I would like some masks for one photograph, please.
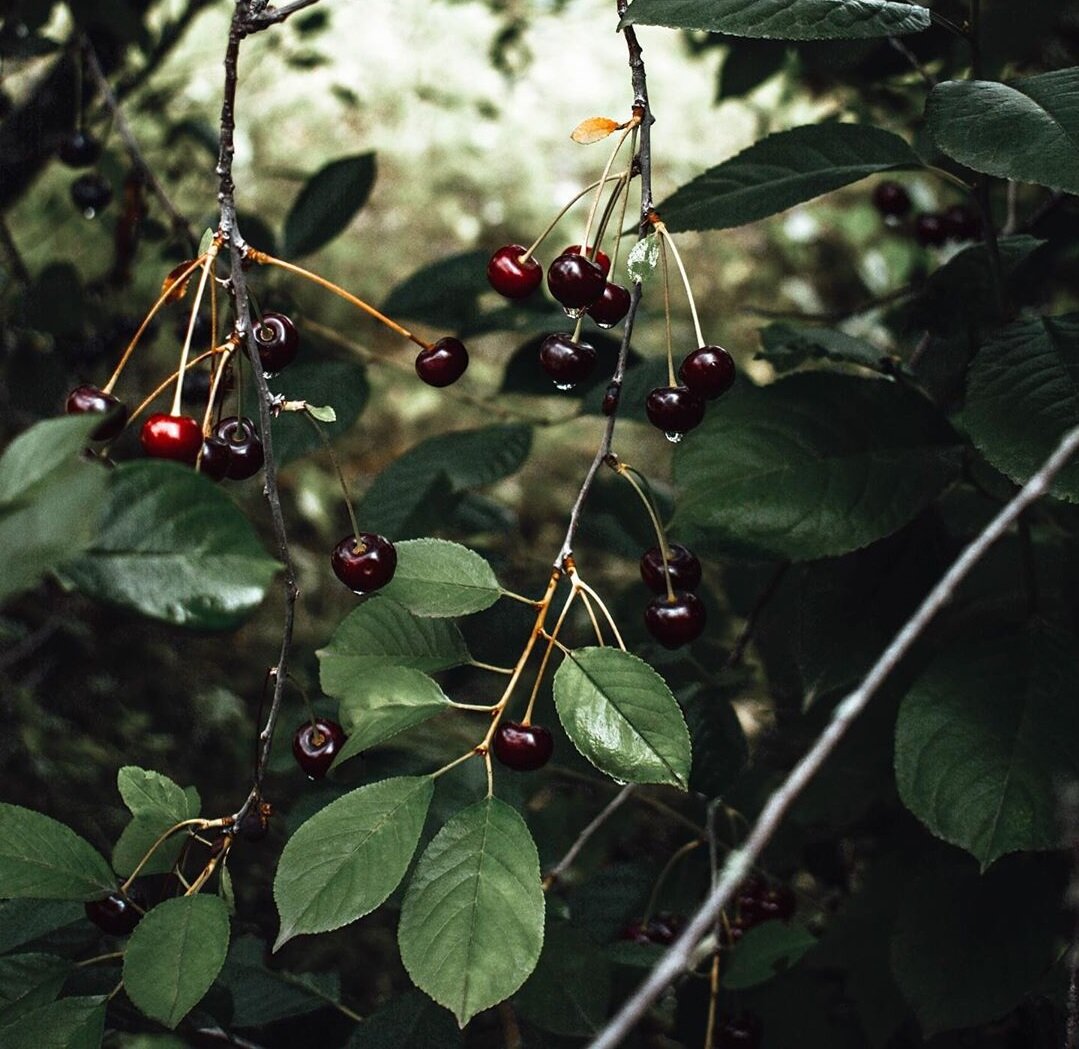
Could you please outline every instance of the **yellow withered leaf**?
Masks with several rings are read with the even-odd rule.
[[[572,140],[580,144],[590,144],[601,140],[607,137],[615,131],[624,126],[609,118],[601,117],[594,117],[582,121],[574,130],[571,135]]]

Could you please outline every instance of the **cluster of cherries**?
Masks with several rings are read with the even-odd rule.
[[[981,234],[981,223],[977,213],[965,205],[955,204],[940,212],[927,212],[916,215],[910,227],[910,233],[922,247],[940,247],[949,241],[964,242],[977,239]],[[884,181],[877,185],[873,193],[873,204],[888,223],[899,227],[911,213],[913,205],[911,198],[903,186],[893,181]]]
[[[110,204],[113,198],[113,190],[109,181],[97,171],[81,173],[71,184],[70,195],[73,203],[80,212],[91,218]],[[75,170],[91,167],[97,163],[102,153],[102,143],[84,130],[76,130],[64,138],[58,147],[57,154],[62,163]]]
[[[644,620],[648,632],[666,648],[675,649],[696,640],[703,632],[706,622],[705,606],[695,593],[701,581],[702,571],[699,559],[685,546],[671,542],[667,548],[667,560],[665,572],[662,549],[658,544],[643,554],[640,561],[640,573],[645,585],[656,595],[645,608]]]
[[[790,921],[796,912],[797,902],[793,893],[787,886],[771,884],[762,877],[754,876],[742,884],[736,896],[735,915],[724,927],[724,938],[728,946],[735,946],[750,929],[771,920]]]

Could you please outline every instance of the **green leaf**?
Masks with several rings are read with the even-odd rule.
[[[1079,776],[1079,713],[1073,700],[1079,689],[1079,668],[1073,635],[1047,623],[1037,621],[1020,632],[958,644],[939,656],[903,701],[896,730],[896,773],[901,800],[934,834],[969,851],[985,868],[1007,852],[1052,849],[1059,847],[1058,784]]]
[[[769,361],[779,373],[789,371],[809,361],[826,360],[831,362],[857,365],[879,371],[888,355],[868,342],[837,330],[825,328],[796,327],[785,324],[772,324],[759,331],[762,349],[755,357]]]
[[[123,977],[125,991],[135,1006],[147,1016],[173,1030],[206,994],[224,964],[229,946],[229,918],[226,906],[217,896],[203,894],[166,900],[148,911],[132,933],[124,956]]]
[[[64,568],[64,575],[88,594],[174,624],[202,630],[227,630],[242,624],[257,608],[279,566],[263,549],[250,523],[224,492],[186,466],[158,460],[145,460],[123,464],[112,471],[106,520],[90,551]]]
[[[676,451],[674,473],[684,492],[677,504],[673,528],[687,543],[749,556],[803,560],[832,556],[860,548],[899,529],[934,499],[958,473],[960,456],[950,429],[927,400],[892,382],[816,372],[797,374],[762,389],[742,382]]]
[[[317,419],[326,438],[333,440],[351,429],[361,415],[367,403],[370,391],[364,366],[358,363],[329,360],[295,364],[268,380],[271,393],[281,395],[290,400],[304,400],[310,405],[333,405],[331,409],[307,409]],[[275,454],[279,464],[286,464],[304,456],[323,451],[324,444],[314,426],[299,413],[282,411],[274,421],[272,428]]]
[[[492,606],[502,594],[501,588],[488,562],[477,553],[459,544],[439,539],[424,538],[396,543],[397,566],[393,579],[383,590],[383,594],[401,604],[415,615],[427,617],[455,617],[477,612]]]
[[[972,170],[1015,181],[1031,182],[1072,193],[1079,192],[1079,68],[1072,67],[1023,78],[1006,84],[994,81],[947,81],[936,86],[927,99],[926,114],[929,131],[940,150]]]
[[[163,775],[133,766],[126,766],[118,772],[118,785],[122,798],[135,817],[124,829],[113,850],[112,859],[114,869],[122,876],[129,876],[162,834],[176,824],[199,815],[201,803],[197,790],[191,786],[185,790]],[[164,873],[171,869],[184,845],[184,835],[178,835],[162,844],[141,870],[145,874]]]
[[[462,1035],[451,1015],[420,993],[411,991],[393,1000],[357,1026],[348,1045],[348,1049],[453,1049],[462,1045]]]
[[[398,458],[375,479],[361,503],[359,515],[366,529],[397,539],[410,538],[420,532],[432,530],[443,522],[450,497],[493,483],[516,472],[526,460],[531,447],[532,429],[526,425],[512,424],[441,434],[423,441]],[[431,498],[436,491],[440,497],[436,501]]]
[[[6,1049],[100,1049],[103,1040],[107,1001],[102,997],[68,997],[21,1014],[9,1024],[0,1025],[0,1044]]]
[[[1040,983],[1055,958],[1060,907],[1064,887],[1054,865],[1029,856],[1008,857],[980,877],[974,863],[958,863],[930,872],[907,888],[894,929],[891,954],[893,974],[928,1038],[939,1031],[974,1026],[1003,1017]],[[1022,900],[1022,918],[1017,921],[1016,902]]]
[[[44,1006],[56,999],[73,967],[72,963],[67,959],[47,954],[29,953],[0,958],[0,1030],[27,1012]]]
[[[880,0],[634,0],[620,25],[647,24],[724,33],[734,36],[798,40],[850,39],[884,37],[922,31],[930,25],[929,10],[918,5]]]
[[[618,781],[638,783],[664,783],[687,789],[691,759],[690,737],[680,707],[664,681],[651,666],[631,654],[612,648],[591,647],[568,652],[554,678],[554,697],[558,715],[571,741],[592,764]]]
[[[26,899],[0,900],[0,954],[6,953],[79,921],[85,920],[85,912],[81,903],[72,901]]]
[[[115,890],[115,878],[107,863],[96,850],[67,826],[40,813],[14,805],[0,803],[0,898],[58,899],[88,901]]]
[[[317,421],[323,423],[333,423],[337,421],[337,414],[335,409],[331,406],[314,406],[309,404],[306,409],[308,415]]]
[[[738,943],[738,949],[732,952],[722,978],[723,986],[734,991],[756,986],[767,981],[794,966],[810,948],[816,945],[817,939],[804,928],[797,925],[787,925],[779,921],[768,921],[748,931]]]
[[[42,574],[76,557],[92,542],[104,507],[109,474],[98,465],[80,461],[80,454],[100,419],[83,415],[43,421],[13,440],[0,459],[0,545],[5,555],[0,561],[0,601],[36,583]]]
[[[477,299],[491,290],[485,272],[491,254],[484,250],[475,250],[448,256],[422,267],[392,289],[382,308],[387,315],[421,321],[443,330],[459,332],[465,329],[475,321],[479,313]]]
[[[652,233],[638,240],[633,246],[627,256],[626,263],[627,271],[632,282],[643,284],[653,275],[660,260],[661,252],[658,234]]]
[[[406,667],[386,667],[371,673],[352,675],[335,675],[333,681],[337,690],[332,690],[323,682],[324,692],[340,700],[340,718],[349,737],[335,761],[338,765],[399,733],[449,709],[450,703],[438,683],[418,670]]]
[[[325,648],[318,651],[322,689],[329,695],[340,696],[349,694],[356,679],[371,672],[393,667],[404,667],[426,672],[434,672],[458,666],[469,661],[469,655],[463,638],[455,624],[441,620],[421,619],[385,597],[364,601],[341,622]]]
[[[286,843],[274,881],[274,894],[282,924],[274,950],[299,934],[328,932],[356,920],[382,904],[403,879],[418,842],[435,787],[432,777],[399,777],[361,787],[335,800],[306,821]]]
[[[371,152],[338,159],[326,164],[306,182],[294,202],[285,222],[284,233],[284,255],[295,258],[312,253],[327,244],[344,231],[368,198],[376,177],[375,154]]]
[[[966,407],[961,422],[990,463],[1018,483],[1025,483],[1050,454],[1066,431],[1079,423],[1079,313],[1061,317],[1043,317],[1019,321],[992,334],[981,347],[969,371]],[[1073,462],[1058,475],[1051,490],[1054,495],[1074,502],[1079,500],[1079,463]]]
[[[494,1005],[516,992],[536,966],[543,942],[544,904],[537,850],[526,825],[516,811],[497,798],[487,798],[458,813],[442,828],[421,856],[403,902],[398,935],[403,964],[417,986],[454,1013],[462,1027],[478,1012]]]
[[[870,125],[825,123],[775,133],[693,179],[656,208],[671,231],[731,228],[762,219],[876,173],[903,168],[918,168],[922,162],[903,139],[892,133]]]
[[[748,761],[748,744],[736,712],[727,697],[712,690],[695,689],[692,694],[683,699],[683,708],[691,738],[693,759],[689,782],[690,788],[711,798],[720,797],[732,786]]]
[[[208,252],[213,242],[215,236],[215,232],[213,228],[208,227],[204,232],[201,238],[197,253],[198,256],[202,256]]]

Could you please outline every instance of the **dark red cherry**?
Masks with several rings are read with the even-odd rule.
[[[678,440],[680,436],[699,425],[705,414],[705,400],[685,386],[657,387],[648,394],[645,406],[647,416],[653,425],[666,433],[669,439]]]
[[[718,346],[706,345],[694,350],[685,357],[680,366],[679,376],[684,386],[694,393],[707,399],[715,399],[727,392],[734,383],[736,371],[733,359],[727,350]]]
[[[155,413],[144,422],[140,434],[140,440],[147,455],[156,458],[169,459],[194,465],[204,442],[201,428],[195,419],[187,416],[178,416],[162,413]]]
[[[218,424],[215,430],[215,437],[227,443],[230,455],[226,476],[233,480],[242,480],[254,476],[264,465],[264,450],[258,431],[253,422],[247,417],[227,417]]]
[[[624,319],[629,310],[631,299],[630,292],[623,286],[607,282],[600,298],[589,307],[587,311],[594,321],[602,328],[612,328]]]
[[[590,376],[596,361],[596,351],[591,345],[583,342],[576,342],[567,334],[553,334],[546,337],[540,347],[539,354],[540,364],[559,390],[568,390]]]
[[[936,213],[925,213],[916,217],[914,225],[914,236],[918,243],[924,247],[938,247],[943,245],[948,238],[948,233],[943,216]]]
[[[75,131],[60,144],[58,151],[59,159],[67,166],[73,168],[87,167],[95,163],[100,157],[102,150],[101,141],[82,131]]]
[[[70,189],[71,199],[77,208],[91,218],[98,212],[106,208],[112,200],[113,192],[111,185],[105,178],[96,173],[87,173],[78,177],[72,184]]]
[[[493,738],[492,749],[499,762],[509,768],[518,771],[534,771],[544,766],[549,761],[553,751],[553,738],[549,730],[539,725],[507,721],[500,724]]]
[[[609,275],[611,266],[611,261],[608,255],[601,250],[596,250],[594,257],[592,254],[592,247],[590,244],[588,252],[582,252],[579,244],[575,244],[565,248],[562,254],[583,254],[587,257],[592,258],[602,271],[605,279]]]
[[[254,330],[255,339],[263,369],[268,373],[275,373],[285,368],[295,359],[299,346],[299,337],[296,325],[285,315],[274,312],[264,313]]]
[[[311,780],[319,780],[324,778],[347,738],[343,728],[337,723],[327,718],[316,718],[313,723],[309,721],[301,725],[294,734],[292,747],[294,756],[298,764]]]
[[[215,481],[221,481],[227,476],[231,458],[231,453],[229,442],[216,436],[212,436],[204,439],[200,456],[196,464],[198,471]]]
[[[562,254],[552,262],[547,273],[548,288],[556,300],[569,310],[583,310],[600,298],[606,285],[606,279],[601,266],[578,253]]]
[[[73,389],[66,400],[66,413],[71,414],[93,413],[104,415],[103,421],[90,433],[91,439],[97,441],[112,440],[120,434],[126,424],[128,413],[127,407],[117,398],[92,385],[86,384]]]
[[[705,606],[692,592],[676,592],[673,602],[665,594],[656,596],[645,609],[645,625],[651,635],[665,647],[673,649],[694,641],[703,631],[706,621]]]
[[[468,367],[469,357],[467,350],[463,343],[456,338],[444,337],[431,346],[421,350],[415,359],[415,369],[419,377],[427,384],[434,387],[446,387],[457,381],[464,373]]]
[[[234,832],[249,842],[255,843],[264,840],[269,831],[271,818],[273,814],[273,807],[269,802],[263,801],[251,806],[238,823],[234,825]]]
[[[521,258],[527,250],[523,245],[511,244],[501,248],[492,255],[487,267],[487,275],[489,282],[495,291],[509,299],[522,299],[532,294],[541,283],[543,276],[543,269],[533,256],[522,262]]]
[[[717,1020],[713,1049],[759,1049],[762,1041],[762,1026],[760,1020],[753,1014],[746,1012],[737,1016],[721,1015]]]
[[[796,898],[791,890],[785,886],[767,888],[757,903],[758,921],[776,919],[787,922],[794,916],[797,906]]]
[[[912,204],[909,194],[903,186],[893,181],[885,181],[878,184],[874,190],[872,199],[874,206],[883,217],[899,219],[907,215],[911,209]]]
[[[723,929],[722,936],[723,942],[732,947],[738,944],[748,930],[750,926],[743,917],[740,916],[727,922]]]
[[[948,237],[957,241],[967,241],[976,239],[981,236],[981,222],[977,213],[973,209],[960,204],[951,206],[945,210],[942,217]]]
[[[359,594],[367,593],[385,586],[393,577],[397,563],[397,555],[393,544],[383,536],[372,533],[362,532],[358,537],[351,534],[342,539],[335,547],[331,555],[331,563],[334,573],[350,589]]]
[[[142,917],[142,913],[131,900],[118,892],[114,892],[102,899],[86,902],[84,907],[87,917],[105,933],[115,936],[125,936],[131,933]]]
[[[700,584],[702,572],[700,561],[688,548],[676,543],[669,543],[668,548],[668,567],[672,586],[675,590],[694,591]],[[658,545],[645,552],[640,561],[640,571],[642,579],[648,588],[657,594],[666,594],[667,588],[661,551]]]

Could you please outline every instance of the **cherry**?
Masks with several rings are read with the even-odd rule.
[[[957,204],[946,209],[942,217],[947,234],[952,239],[958,241],[965,241],[977,239],[981,234],[981,222],[978,214],[965,205]]]
[[[456,338],[444,337],[432,345],[421,350],[415,359],[415,369],[419,377],[427,384],[434,387],[445,387],[457,381],[464,373],[468,367],[469,357],[467,350],[463,343]]]
[[[668,567],[672,587],[677,590],[694,591],[700,584],[702,572],[700,561],[687,547],[672,542],[668,547]],[[657,545],[645,552],[640,561],[640,571],[642,579],[648,588],[657,594],[666,594],[667,588],[660,547]]]
[[[893,181],[886,181],[878,184],[874,190],[872,198],[874,205],[880,214],[887,218],[901,218],[908,214],[911,209],[912,203],[909,195],[903,186]]]
[[[77,208],[91,218],[97,212],[107,207],[112,200],[113,192],[111,185],[104,177],[95,173],[88,173],[80,176],[72,183],[70,190],[71,199]]]
[[[682,917],[664,912],[652,917],[646,922],[642,919],[634,920],[624,927],[619,935],[619,939],[643,945],[668,945],[672,943],[685,923]]]
[[[121,433],[127,421],[128,409],[118,398],[101,390],[95,386],[87,384],[78,387],[71,391],[66,402],[66,413],[71,414],[98,413],[106,417],[90,434],[91,440],[104,441],[113,439]]]
[[[797,907],[797,901],[792,891],[785,886],[767,888],[758,901],[757,906],[760,921],[778,919],[787,922],[793,917]]]
[[[558,389],[567,390],[572,388],[591,374],[596,362],[596,351],[589,343],[576,342],[567,334],[551,334],[544,339],[539,351],[540,363],[547,375],[551,377]]]
[[[222,420],[215,429],[215,436],[227,444],[230,454],[225,476],[233,480],[242,480],[252,477],[262,468],[264,461],[263,446],[258,432],[253,422],[247,417],[229,417]]]
[[[701,635],[706,622],[705,606],[692,592],[677,591],[672,602],[665,594],[656,596],[645,608],[645,624],[650,634],[666,648],[674,649],[691,642]]]
[[[299,345],[299,335],[294,323],[284,314],[273,312],[264,313],[259,324],[255,327],[254,334],[262,366],[267,373],[275,373],[285,368],[295,359]]]
[[[489,283],[500,294],[509,299],[522,299],[532,294],[541,283],[543,276],[543,269],[533,256],[522,262],[521,258],[527,250],[523,245],[511,244],[503,247],[494,253],[487,266],[487,275]]]
[[[131,933],[142,917],[142,913],[131,900],[118,892],[113,892],[103,899],[86,902],[84,907],[87,917],[105,933],[115,936],[125,936]]]
[[[759,1019],[753,1014],[746,1012],[737,1017],[721,1016],[717,1023],[713,1045],[715,1049],[757,1049],[761,1045],[762,1027]]]
[[[729,352],[720,346],[705,345],[689,353],[682,362],[679,371],[679,376],[683,384],[694,393],[707,399],[716,399],[728,391],[734,383],[736,371],[734,362]]]
[[[943,216],[937,213],[925,213],[916,217],[914,225],[914,236],[918,243],[924,247],[934,246],[938,247],[943,245],[948,238],[948,233]]]
[[[210,436],[203,441],[200,458],[197,463],[198,471],[215,481],[221,481],[227,476],[232,455],[229,442],[217,436]]]
[[[362,531],[358,536],[351,534],[342,539],[335,547],[331,555],[331,564],[334,572],[343,583],[359,595],[384,587],[393,577],[397,563],[397,553],[391,542],[382,536]]]
[[[727,945],[732,947],[738,944],[751,926],[746,921],[744,917],[740,916],[727,923],[723,930],[723,940]]]
[[[344,729],[337,723],[327,718],[317,718],[312,722],[306,722],[299,727],[294,734],[292,748],[295,759],[310,780],[322,780],[347,739]]]
[[[67,166],[73,168],[80,168],[89,166],[95,163],[101,155],[102,149],[101,143],[94,137],[82,131],[75,131],[60,144],[58,151],[59,159]]]
[[[548,288],[556,300],[569,310],[581,310],[593,304],[602,295],[606,285],[606,278],[600,265],[577,253],[568,253],[560,256],[551,263],[547,273]]]
[[[188,416],[155,413],[146,420],[140,432],[140,440],[147,455],[156,458],[169,459],[194,465],[204,442],[202,432],[197,420]]]
[[[492,749],[499,762],[509,768],[518,771],[533,771],[542,767],[550,760],[553,750],[553,738],[549,730],[542,726],[508,721],[500,724],[494,735]]]
[[[599,299],[590,306],[587,311],[592,318],[601,328],[608,329],[613,327],[622,321],[628,312],[631,302],[630,292],[624,286],[607,282]]]
[[[571,254],[584,255],[590,258],[599,266],[602,271],[605,279],[609,275],[611,267],[611,261],[608,255],[601,250],[596,250],[593,258],[592,254],[593,246],[589,246],[588,251],[582,252],[579,244],[574,244],[564,249],[562,255]]]
[[[682,434],[696,427],[703,420],[705,409],[705,401],[697,394],[684,386],[657,387],[647,395],[645,407],[647,415],[652,424],[666,433],[669,439],[678,440]]]

